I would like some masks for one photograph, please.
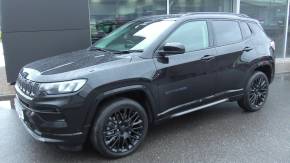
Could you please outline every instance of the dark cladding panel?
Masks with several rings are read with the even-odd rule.
[[[87,48],[89,44],[89,29],[85,30],[76,30],[54,31],[28,32],[10,33],[5,35],[4,39],[5,45],[4,43],[5,57],[6,66],[7,80],[10,82],[14,82],[17,75],[19,71],[24,65],[33,61],[51,56],[57,55],[63,53],[77,50]]]
[[[3,21],[2,32],[32,31],[47,30],[55,30],[76,29],[80,29],[89,28],[89,21],[88,2],[85,0],[2,0],[2,13]]]
[[[1,8],[2,22],[2,31],[4,52],[7,77],[9,83],[14,83],[18,73],[22,66],[33,61],[44,58],[57,55],[65,52],[69,52],[86,48],[90,45],[89,14],[88,1],[84,0],[1,0],[2,2]]]

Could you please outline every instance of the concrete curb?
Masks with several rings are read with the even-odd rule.
[[[11,94],[7,95],[0,95],[0,101],[7,101],[15,98],[15,94]]]

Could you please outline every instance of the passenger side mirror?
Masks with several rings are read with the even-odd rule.
[[[185,46],[183,44],[175,42],[171,43],[167,43],[158,51],[159,55],[164,56],[172,55],[181,54],[185,53]]]

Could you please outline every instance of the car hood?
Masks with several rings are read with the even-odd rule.
[[[37,76],[49,76],[59,74],[63,74],[67,72],[72,72],[77,71],[91,67],[92,68],[105,63],[112,62],[124,59],[128,61],[130,61],[131,56],[125,55],[121,55],[115,54],[108,52],[95,51],[85,50],[80,50],[82,51],[70,52],[72,53],[67,53],[52,57],[36,61],[29,64],[24,67],[21,72],[28,79],[32,80]]]

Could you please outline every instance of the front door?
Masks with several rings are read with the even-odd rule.
[[[183,44],[185,47],[185,54],[180,54],[168,56],[168,63],[164,63],[158,58],[154,59],[157,69],[158,76],[156,74],[155,82],[158,88],[160,101],[160,105],[159,116],[176,112],[183,111],[179,109],[183,109],[186,104],[198,104],[201,99],[212,95],[214,87],[215,74],[214,73],[215,69],[213,65],[215,60],[214,57],[216,52],[215,49],[210,47],[210,44],[208,30],[208,26],[206,21],[194,21],[190,22],[187,22],[183,24],[168,37],[164,43],[170,43],[177,42]]]

